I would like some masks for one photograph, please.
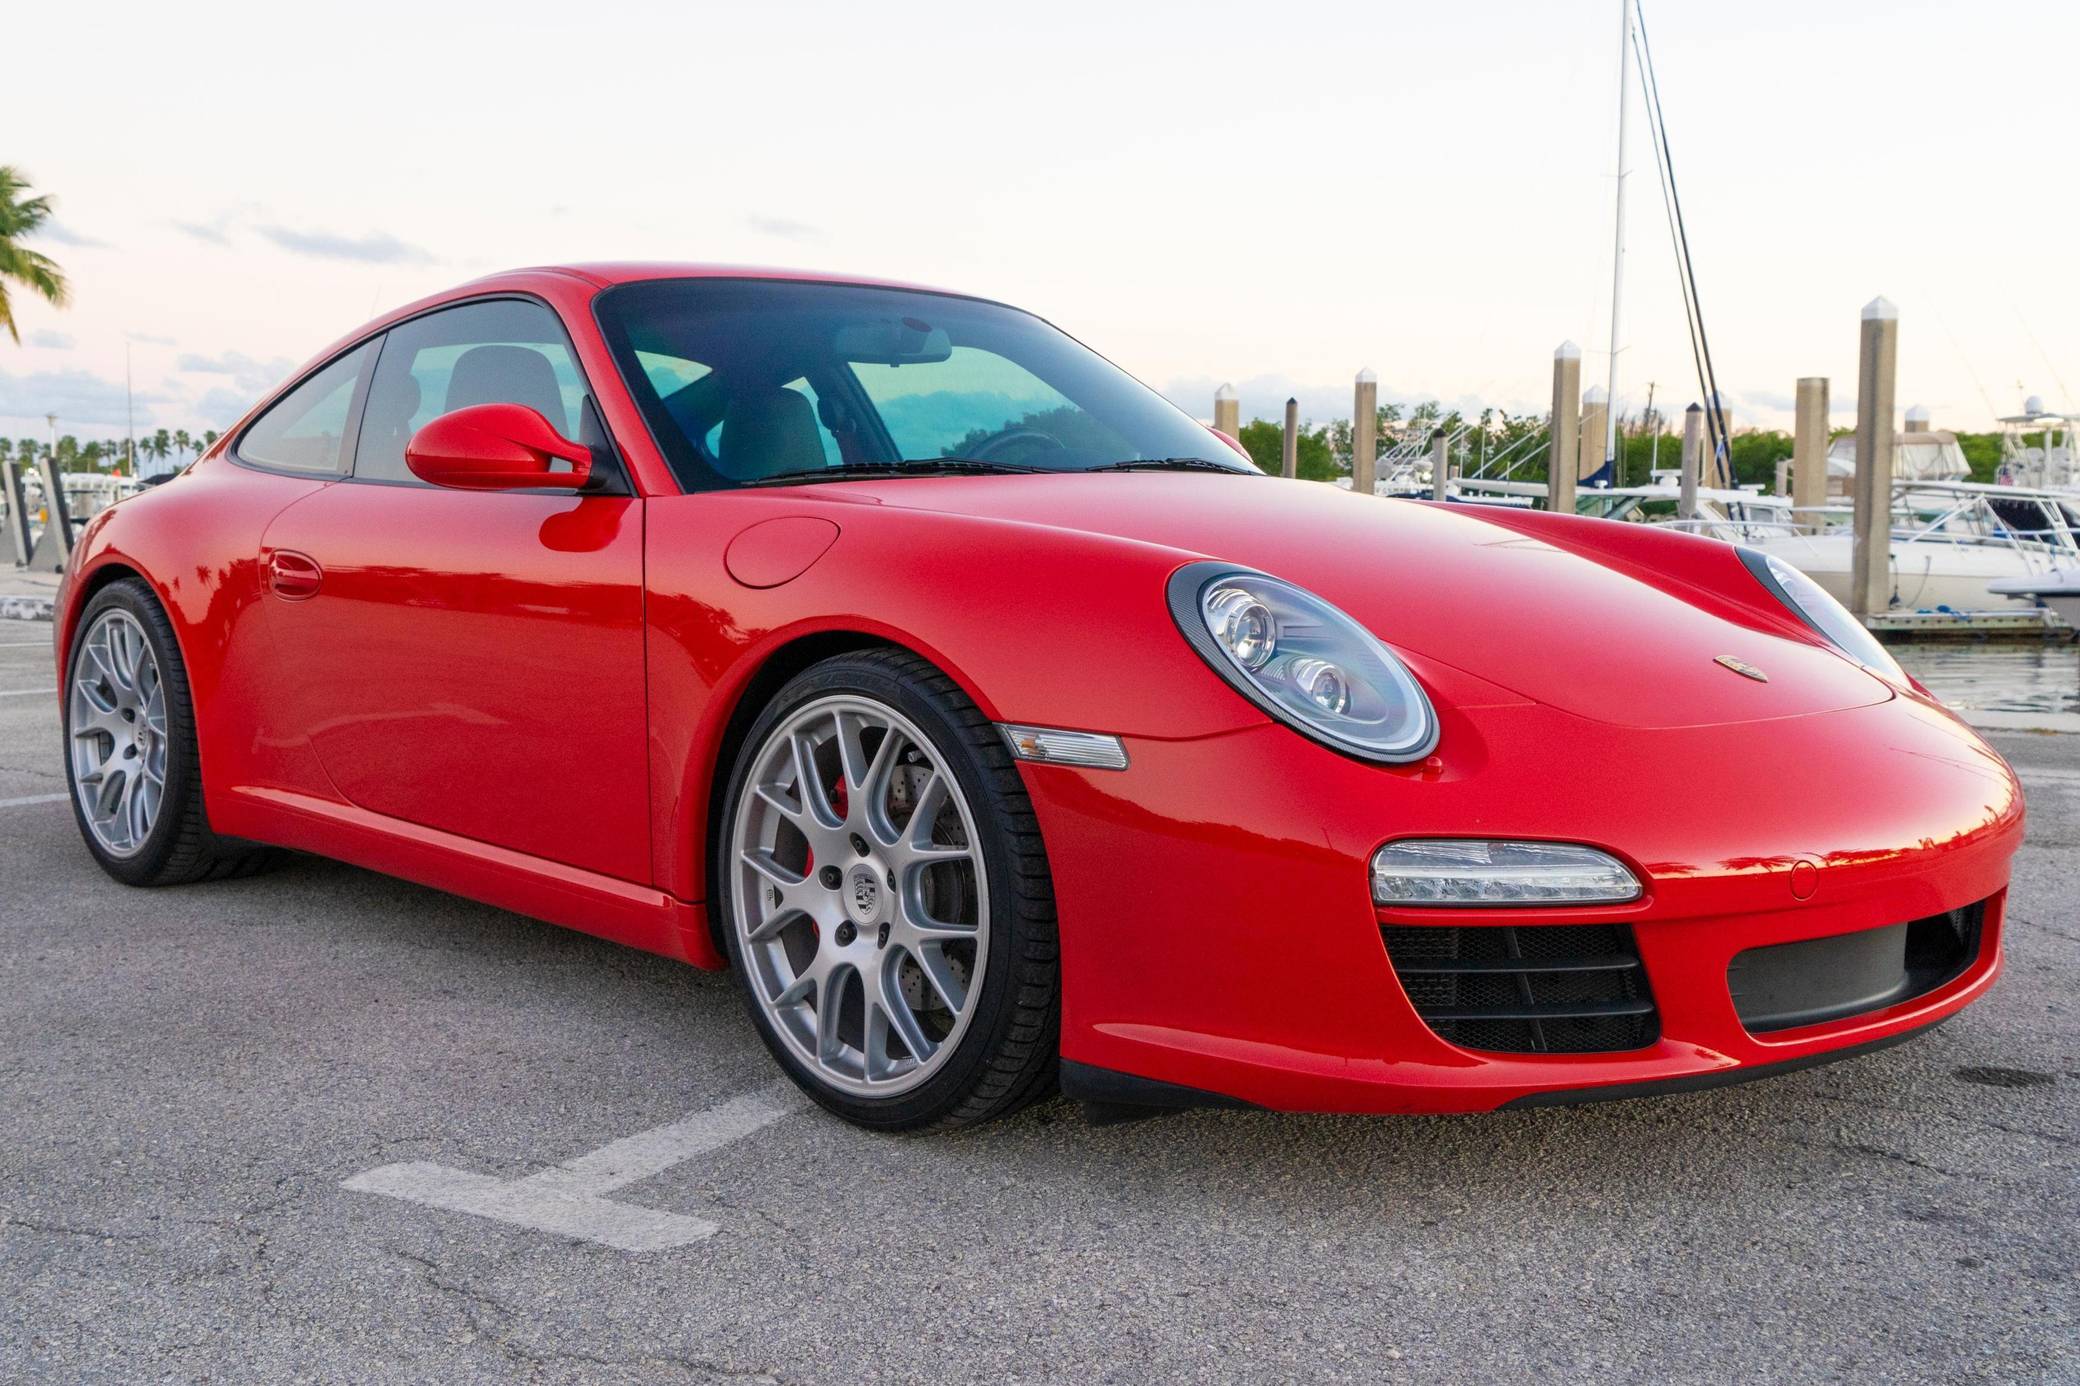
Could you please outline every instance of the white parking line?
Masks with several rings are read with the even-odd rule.
[[[54,649],[54,642],[50,640],[22,642],[0,642],[0,649],[25,649],[34,648],[48,650]]]
[[[54,688],[49,688],[0,691],[0,697],[47,696],[55,695],[58,690]]]
[[[0,810],[59,802],[69,799],[69,794],[61,792],[4,799],[0,799]]]
[[[349,1178],[340,1185],[347,1190],[381,1194],[432,1207],[471,1214],[631,1252],[660,1250],[704,1241],[718,1230],[716,1225],[697,1218],[649,1209],[603,1197],[612,1190],[652,1177],[680,1163],[729,1144],[807,1106],[795,1088],[782,1084],[737,1098],[669,1124],[630,1136],[536,1174],[510,1181],[423,1161],[386,1165]]]

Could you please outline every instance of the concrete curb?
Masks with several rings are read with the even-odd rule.
[[[54,619],[54,602],[52,598],[28,596],[0,596],[0,619],[8,619],[49,622]]]

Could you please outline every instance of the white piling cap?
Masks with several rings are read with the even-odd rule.
[[[1356,377],[1356,383],[1360,384],[1377,383],[1377,375],[1370,367],[1360,369]]]
[[[1554,354],[1556,360],[1579,360],[1581,356],[1581,350],[1576,344],[1569,340],[1563,342],[1556,350]]]
[[[1605,403],[1608,395],[1602,386],[1591,385],[1584,393],[1583,398],[1584,403],[1592,405]]]
[[[1878,320],[1889,321],[1898,319],[1898,309],[1892,302],[1882,296],[1874,299],[1862,309],[1862,319],[1866,321]]]
[[[1224,383],[1217,388],[1215,398],[1222,401],[1233,400],[1237,398],[1237,393],[1231,383]]]

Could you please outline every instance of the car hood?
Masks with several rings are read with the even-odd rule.
[[[1494,510],[1369,499],[1331,486],[1250,476],[1129,472],[903,479],[820,487],[823,498],[925,510],[1109,536],[1254,568],[1305,586],[1343,609],[1406,657],[1420,676],[1428,665],[1446,665],[1516,694],[1580,716],[1636,727],[1682,727],[1807,715],[1878,703],[1894,695],[1889,686],[1824,647],[1696,605],[1690,588],[1627,568],[1578,543],[1565,548],[1504,525]],[[1721,658],[1766,673],[1766,682],[1743,676]]]

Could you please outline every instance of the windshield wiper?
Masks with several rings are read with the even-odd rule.
[[[1212,471],[1233,474],[1253,474],[1238,465],[1231,465],[1196,456],[1173,457],[1124,460],[1086,469],[1095,472],[1146,470],[1193,470]]]
[[[1015,473],[1035,473],[1046,469],[1019,464],[955,457],[866,462],[853,462],[787,471],[744,482],[743,486],[761,486],[883,477]]]

